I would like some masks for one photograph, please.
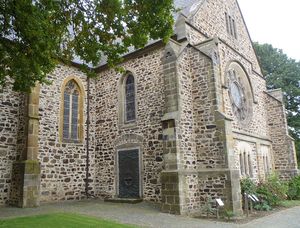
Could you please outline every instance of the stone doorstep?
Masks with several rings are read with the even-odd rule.
[[[144,200],[141,198],[107,198],[103,200],[105,201],[104,202],[120,203],[123,203],[134,204],[140,203]]]

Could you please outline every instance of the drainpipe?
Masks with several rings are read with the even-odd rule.
[[[88,76],[87,81],[87,107],[86,114],[87,118],[86,125],[87,123],[86,132],[86,171],[85,188],[85,193],[87,198],[89,198],[90,194],[88,193],[89,181],[89,167],[90,163],[89,156],[89,150],[90,132],[89,130],[90,126],[90,79]]]

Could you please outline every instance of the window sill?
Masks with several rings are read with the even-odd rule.
[[[120,123],[119,124],[119,129],[128,129],[137,128],[137,121],[133,121],[135,122]]]
[[[83,140],[74,140],[66,139],[62,139],[61,144],[74,144],[78,145],[83,144]]]

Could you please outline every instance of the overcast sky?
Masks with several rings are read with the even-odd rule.
[[[300,0],[238,0],[241,9],[251,37],[253,41],[257,41],[260,43],[271,43],[274,47],[284,50],[282,51],[290,57],[300,61]]]

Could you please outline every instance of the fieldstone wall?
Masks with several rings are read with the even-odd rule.
[[[192,95],[193,87],[193,81],[191,72],[190,53],[190,48],[186,48],[184,52],[180,55],[177,61],[177,72],[179,84],[179,106],[180,104],[179,113],[179,118],[177,128],[177,132],[179,152],[177,156],[179,155],[178,163],[180,169],[196,169],[197,165],[197,158],[195,138],[194,129],[194,122],[195,124],[193,113],[194,115],[193,107],[194,103],[194,99]],[[195,58],[193,61],[201,64],[201,60]],[[198,66],[201,67],[203,71],[203,65]]]
[[[163,154],[162,125],[161,120],[163,115],[164,103],[164,89],[163,68],[161,63],[161,59],[163,55],[163,49],[159,48],[137,56],[125,62],[121,65],[125,70],[130,72],[134,75],[136,83],[136,121],[132,124],[119,123],[119,117],[120,105],[122,105],[122,97],[119,97],[120,85],[120,81],[125,74],[115,72],[113,69],[101,71],[97,79],[95,97],[92,101],[92,105],[95,109],[96,124],[95,125],[95,140],[96,145],[95,160],[95,195],[110,198],[115,197],[117,193],[117,163],[115,157],[119,147],[132,149],[132,143],[142,151],[142,166],[141,175],[143,192],[142,196],[145,200],[157,202],[161,200],[161,183],[160,174],[163,168]],[[125,135],[137,135],[133,138],[141,138],[142,140],[137,141]]]
[[[233,131],[250,135],[263,138],[269,137],[269,134],[267,124],[267,111],[265,105],[264,93],[266,90],[266,84],[265,79],[255,73],[250,62],[238,53],[232,50],[225,44],[221,43],[219,46],[220,50],[221,68],[222,76],[223,90],[224,112],[228,117],[232,119]],[[246,126],[240,124],[236,116],[233,114],[231,102],[229,96],[229,92],[227,87],[226,82],[228,76],[227,73],[229,65],[233,60],[243,66],[248,77],[243,80],[249,83],[252,88],[252,95],[246,99],[252,99],[252,112],[250,115],[250,120]]]
[[[253,49],[249,35],[239,8],[235,0],[226,1],[218,0],[209,0],[203,2],[199,10],[195,15],[188,19],[188,22],[194,26],[187,25],[187,37],[190,43],[195,45],[200,43],[204,45],[207,43],[207,39],[217,37],[216,43],[218,47],[218,53],[220,60],[220,80],[223,86],[223,90],[222,94],[218,94],[222,104],[221,112],[225,114],[227,118],[232,119],[232,128],[235,140],[235,159],[237,164],[238,150],[237,145],[239,140],[244,140],[245,134],[253,148],[251,156],[256,159],[253,162],[254,180],[258,181],[260,176],[264,180],[265,174],[260,165],[263,161],[260,155],[260,145],[269,145],[271,139],[269,133],[267,118],[267,114],[264,91],[266,91],[266,84],[264,79],[262,78],[260,68],[257,61],[255,53]],[[241,64],[245,70],[252,90],[253,99],[251,118],[247,125],[241,125],[235,116],[232,112],[231,102],[229,98],[228,88],[226,86],[227,69],[232,60]],[[225,17],[225,12],[229,15],[234,18],[236,24],[237,38],[234,37],[227,32]],[[202,155],[203,162],[217,162],[216,158],[212,159],[204,159]],[[199,106],[203,109],[212,105],[207,105]],[[210,138],[203,135],[203,138]],[[211,145],[208,139],[207,144]],[[207,119],[203,122],[208,123]],[[235,167],[239,169],[239,165]],[[221,161],[222,159],[219,155]]]
[[[231,47],[242,55],[249,59],[255,71],[261,74],[260,68],[250,40],[249,35],[242,16],[240,11],[236,0],[207,0],[203,2],[203,3],[197,13],[189,20],[191,24],[195,27],[203,34],[201,37],[204,35],[208,38],[218,37],[226,42]],[[226,28],[225,13],[226,12],[234,18],[236,25],[237,39],[228,33]],[[193,43],[197,40],[193,39]],[[198,42],[202,42],[201,38]]]
[[[229,126],[220,112],[222,105],[220,72],[219,71],[219,62],[214,41],[210,43],[197,47],[206,53],[204,55],[201,51],[190,48],[188,54],[188,59],[184,54],[179,60],[183,69],[190,69],[190,78],[184,70],[179,69],[181,85],[181,96],[180,98],[182,111],[180,128],[182,133],[180,143],[181,154],[185,155],[180,159],[189,164],[184,166],[187,172],[183,171],[182,178],[183,197],[182,209],[183,213],[203,213],[201,210],[210,195],[211,199],[220,198],[225,201],[226,207],[240,214],[239,198],[238,193],[240,187],[236,185],[239,181],[231,164],[231,149],[230,142],[225,142],[231,138],[227,134],[230,132]],[[190,154],[194,156],[186,156]],[[189,60],[187,65],[187,59]]]
[[[289,179],[297,174],[297,161],[296,157],[294,141],[288,134],[288,130],[286,117],[285,112],[285,108],[283,104],[283,100],[281,91],[275,90],[265,94],[266,101],[268,114],[268,125],[270,133],[272,140],[272,148],[274,152],[274,161],[275,171],[277,171],[282,179]]]
[[[190,63],[191,75],[190,81],[191,83],[190,92],[189,96],[193,99],[193,104],[192,108],[193,112],[193,128],[195,136],[196,160],[197,168],[226,168],[226,160],[224,150],[224,145],[220,137],[220,133],[216,123],[215,113],[217,110],[217,95],[215,82],[217,75],[214,75],[214,71],[212,63],[212,60],[198,51],[191,49]],[[183,90],[186,94],[188,91]]]
[[[117,153],[119,149],[139,148],[141,157],[141,197],[148,201],[162,202],[162,210],[171,213],[199,214],[208,197],[221,198],[236,211],[240,212],[240,164],[238,155],[241,149],[241,144],[247,143],[252,160],[252,178],[256,181],[263,180],[266,176],[266,171],[263,167],[263,156],[268,151],[272,165],[280,173],[282,178],[288,178],[296,173],[297,167],[293,140],[288,136],[285,113],[281,98],[276,91],[266,95],[266,83],[262,76],[251,42],[236,0],[205,0],[195,15],[187,19],[187,25],[182,17],[177,29],[181,44],[173,40],[164,47],[158,44],[129,55],[121,66],[135,77],[136,122],[124,123],[123,113],[124,98],[122,82],[125,75],[112,69],[101,68],[97,69],[98,77],[90,80],[90,109],[87,110],[87,77],[76,68],[60,64],[48,77],[54,83],[40,87],[40,101],[39,160],[41,164],[40,201],[45,202],[80,199],[85,197],[86,160],[86,131],[87,111],[91,118],[89,135],[90,141],[89,194],[102,198],[118,197],[118,180]],[[19,185],[10,186],[12,177],[21,182],[22,169],[13,168],[13,162],[21,160],[21,155],[25,145],[25,97],[8,89],[0,92],[0,205],[7,203],[10,199],[12,203],[17,202],[21,191]],[[83,139],[76,143],[67,143],[60,140],[60,132],[62,92],[63,82],[70,76],[77,78],[82,84],[84,89],[83,120]],[[241,124],[233,113],[226,82],[228,66],[234,61],[240,64],[245,71],[251,89],[252,97],[250,120],[245,124]],[[237,39],[226,31],[225,12],[234,18],[237,28]]]
[[[11,181],[12,177],[17,173],[13,171],[13,163],[20,159],[22,151],[24,147],[25,141],[24,133],[25,125],[24,119],[25,113],[24,106],[25,108],[25,96],[19,93],[13,92],[11,87],[9,86],[4,89],[0,91],[0,162],[0,205],[3,205],[9,203],[11,191],[13,187],[11,185]]]
[[[53,82],[50,86],[45,85],[41,87],[40,98],[40,124],[39,147],[39,158],[41,165],[41,202],[51,202],[55,201],[80,199],[85,197],[86,160],[86,104],[87,94],[86,75],[75,68],[59,64],[56,68],[47,78]],[[85,91],[83,91],[84,101],[84,120],[83,118],[84,127],[83,132],[84,136],[82,142],[74,143],[61,142],[59,133],[60,117],[60,110],[62,99],[62,85],[64,80],[71,76],[76,77],[83,85]],[[89,191],[90,195],[94,193],[94,169],[95,165],[94,142],[94,122],[95,116],[93,107],[91,107],[90,114],[91,118],[90,133],[90,158]],[[94,84],[91,79],[91,99],[94,99]]]
[[[183,207],[183,211],[187,214],[194,215],[206,215],[205,204],[211,199],[213,200],[217,198],[221,198],[225,203],[228,199],[227,196],[228,194],[226,193],[231,186],[230,181],[230,177],[229,173],[224,170],[218,171],[208,171],[204,172],[195,172],[187,173],[183,174],[185,183],[184,182],[185,194],[185,203]],[[215,203],[211,206],[215,207]]]

